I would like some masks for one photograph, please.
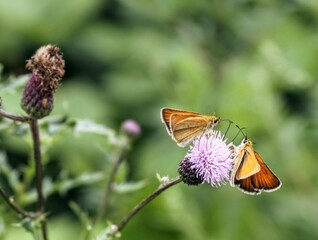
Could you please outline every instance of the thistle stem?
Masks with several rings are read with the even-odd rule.
[[[111,170],[109,178],[106,185],[102,202],[100,207],[94,220],[94,224],[96,224],[105,214],[108,206],[109,200],[113,191],[113,186],[115,179],[117,173],[120,166],[120,165],[125,158],[127,150],[126,149],[122,149],[121,153],[119,154],[115,160]]]
[[[35,218],[37,217],[37,214],[32,212],[28,212],[24,210],[16,204],[15,203],[11,197],[6,193],[2,187],[0,187],[0,194],[1,196],[5,201],[13,210],[19,214],[24,217]]]
[[[7,112],[2,109],[0,109],[0,116],[2,116],[6,118],[10,119],[14,121],[25,122],[30,122],[31,120],[31,118],[30,117],[17,115]]]
[[[40,146],[40,140],[38,124],[37,119],[32,119],[30,123],[31,133],[32,131],[33,147],[35,164],[36,176],[36,187],[38,198],[38,212],[42,215],[46,214],[45,213],[45,198],[43,192],[42,183],[43,179],[43,175],[42,158]],[[41,228],[43,239],[43,240],[47,240],[47,234],[46,219],[44,218],[41,222]]]
[[[157,197],[164,191],[173,186],[181,182],[182,180],[180,176],[177,177],[167,182],[162,184],[152,193],[143,200],[130,211],[120,222],[117,226],[117,228],[116,232],[119,232],[123,230],[123,229],[132,218],[143,208],[149,203]]]

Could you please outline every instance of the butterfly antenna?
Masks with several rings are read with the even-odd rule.
[[[223,121],[228,121],[229,123],[229,124],[225,132],[224,137],[226,136],[230,128],[231,124],[233,124],[233,121],[232,121],[228,119],[224,119]]]
[[[240,133],[242,133],[242,135],[246,138],[247,138],[246,134],[242,131],[246,128],[244,127],[245,128],[241,128],[237,125],[234,125],[240,130],[238,132],[233,139],[232,142],[237,138]]]

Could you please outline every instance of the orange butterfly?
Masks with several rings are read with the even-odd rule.
[[[245,193],[250,194],[259,194],[263,191],[268,192],[275,191],[281,187],[281,182],[278,177],[274,174],[266,164],[261,157],[253,148],[253,143],[246,137],[244,137],[243,141],[236,151],[237,151],[237,156],[235,162],[234,167],[231,174],[231,185],[236,186]]]
[[[161,119],[163,123],[165,123],[168,134],[172,137],[173,140],[177,142],[178,146],[184,147],[190,143],[198,136],[204,133],[208,130],[212,128],[219,123],[220,118],[216,116],[203,115],[198,113],[168,108],[161,108]]]

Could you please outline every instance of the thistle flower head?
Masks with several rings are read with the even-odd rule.
[[[229,180],[230,172],[232,168],[232,164],[234,155],[232,150],[230,148],[230,144],[226,144],[226,140],[223,135],[219,131],[213,130],[211,133],[203,135],[195,139],[191,148],[179,165],[179,172],[183,179],[183,181],[189,185],[198,185],[196,184],[207,182],[213,186],[211,187],[217,187]]]
[[[64,68],[65,64],[59,49],[57,46],[51,45],[46,45],[48,46],[43,46],[37,50],[35,54],[27,61],[26,68],[32,72],[31,76],[25,88],[21,102],[21,105],[25,112],[29,114],[30,117],[38,119],[48,115],[52,111],[53,107],[54,98],[54,94],[59,86],[59,82],[63,76],[65,72]]]

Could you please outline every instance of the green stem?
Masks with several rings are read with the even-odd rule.
[[[99,209],[93,222],[93,225],[95,225],[105,216],[109,202],[111,195],[113,191],[113,186],[115,179],[117,173],[120,166],[120,165],[125,158],[127,152],[127,148],[123,148],[120,153],[115,160],[111,170],[109,178],[106,185],[102,202]]]
[[[117,226],[117,228],[116,232],[119,232],[123,230],[123,229],[132,218],[144,207],[158,196],[164,191],[173,186],[181,182],[182,180],[180,176],[177,177],[167,182],[160,185],[156,190],[143,200],[130,211],[120,222]]]

